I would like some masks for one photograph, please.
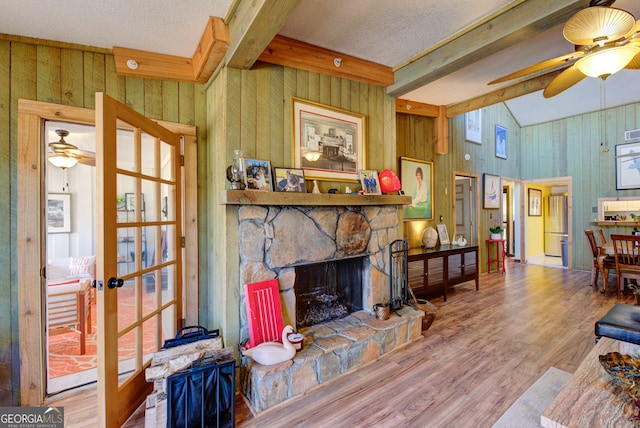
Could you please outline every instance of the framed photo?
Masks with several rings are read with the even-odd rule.
[[[55,194],[49,193],[47,199],[47,233],[71,233],[71,194]]]
[[[465,140],[475,143],[480,144],[482,143],[481,136],[482,138],[482,124],[481,111],[480,109],[472,111],[465,114]]]
[[[248,190],[265,191],[271,191],[271,184],[272,182],[270,161],[253,159],[243,158],[244,166],[244,179]]]
[[[485,173],[483,181],[483,208],[488,209],[500,209],[501,194],[502,194],[500,182],[500,177],[495,175]]]
[[[400,157],[400,178],[403,192],[412,198],[412,204],[403,206],[404,219],[433,219],[433,162],[426,161],[404,157]]]
[[[507,159],[507,129],[499,125],[495,125],[495,156],[502,159]]]
[[[440,245],[443,245],[450,244],[450,241],[447,229],[445,224],[438,224],[437,227],[440,243]]]
[[[640,188],[640,142],[636,142],[632,143],[622,144],[616,145],[615,151],[616,169],[616,190],[632,189],[636,189]]]
[[[528,188],[528,216],[542,216],[542,191],[538,189]]]
[[[135,211],[136,204],[135,195],[134,193],[125,193],[125,210],[128,211]],[[141,196],[142,202],[141,209],[144,213],[145,209],[144,194],[142,194]]]
[[[365,194],[370,194],[381,195],[381,190],[379,184],[379,180],[377,171],[373,170],[360,170],[359,174],[362,187]]]
[[[278,192],[299,192],[306,193],[305,175],[303,169],[284,168],[274,167],[274,190]]]
[[[294,168],[304,169],[306,177],[312,179],[343,181],[358,181],[358,171],[365,168],[365,116],[293,97],[293,145],[292,152]]]

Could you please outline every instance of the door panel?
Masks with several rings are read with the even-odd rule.
[[[144,380],[144,370],[149,365],[153,353],[158,350],[166,339],[175,335],[182,309],[180,239],[181,235],[180,178],[179,158],[181,138],[103,94],[97,93],[96,98],[96,139],[98,254],[97,277],[99,281],[97,305],[98,327],[98,414],[101,426],[120,426],[143,400],[154,386]]]

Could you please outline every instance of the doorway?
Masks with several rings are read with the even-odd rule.
[[[26,406],[41,406],[47,396],[47,356],[45,348],[47,333],[44,324],[46,307],[44,269],[48,260],[48,248],[55,248],[58,252],[66,246],[64,238],[57,237],[49,242],[48,229],[41,213],[48,212],[48,194],[52,189],[66,196],[70,186],[95,188],[95,178],[74,184],[77,180],[69,180],[69,174],[58,171],[51,185],[45,180],[47,171],[46,158],[48,139],[45,129],[45,121],[51,121],[85,125],[93,128],[96,113],[92,110],[19,99],[18,106],[18,209],[21,214],[18,218],[18,281],[21,285],[17,302],[21,309],[19,319],[19,337],[21,361],[21,405]],[[185,268],[182,272],[184,290],[182,302],[185,308],[185,323],[192,325],[198,323],[197,228],[197,213],[196,209],[197,191],[197,159],[195,127],[159,121],[162,126],[183,135],[182,146],[184,157],[182,192],[185,207],[192,207],[184,215],[184,239],[191,244],[182,249],[181,256]],[[96,247],[95,231],[93,236],[68,245],[70,250],[92,252]],[[71,214],[77,208],[95,213],[96,207],[92,199],[88,200],[70,197]],[[90,216],[76,216],[76,221],[96,222]]]
[[[455,231],[454,236],[462,235],[467,241],[469,245],[477,245],[479,240],[477,227],[478,215],[478,205],[477,176],[473,175],[464,175],[460,173],[454,173],[455,193],[454,213],[455,217]]]

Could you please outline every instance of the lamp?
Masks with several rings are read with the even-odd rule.
[[[640,48],[635,46],[625,45],[626,46],[609,47],[605,47],[595,51],[579,59],[576,63],[577,68],[586,76],[600,78],[605,78],[619,71],[627,65],[632,60],[634,56],[640,52]]]
[[[63,153],[52,153],[48,158],[49,162],[56,167],[63,169],[70,168],[76,165],[78,161],[76,158],[67,155]]]
[[[70,133],[68,131],[59,129],[54,132],[60,137],[60,141],[49,143],[49,147],[52,149],[52,153],[50,153],[48,159],[51,164],[59,168],[64,169],[70,168],[76,165],[78,161],[76,157],[69,155],[68,150],[77,150],[77,147],[68,143],[63,139]]]

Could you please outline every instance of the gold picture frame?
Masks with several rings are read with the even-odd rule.
[[[366,141],[365,134],[366,124],[364,115],[351,112],[293,97],[292,102],[293,126],[292,145],[292,160],[293,168],[304,169],[306,179],[313,179],[337,181],[358,181],[358,171],[365,169],[365,147]]]

